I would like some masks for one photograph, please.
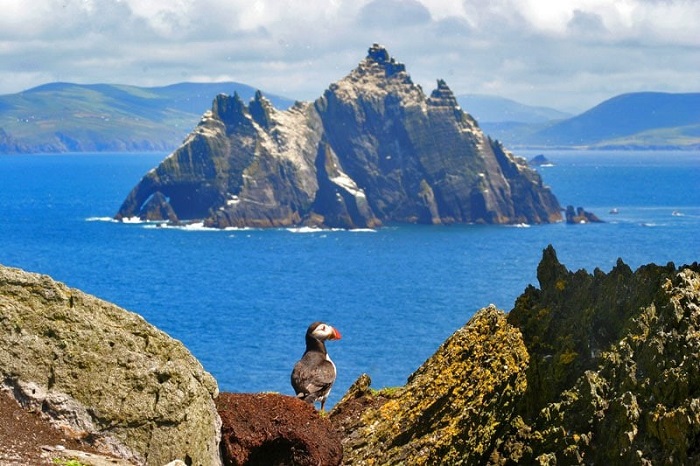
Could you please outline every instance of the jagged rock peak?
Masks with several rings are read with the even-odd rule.
[[[544,249],[542,259],[537,268],[537,277],[542,289],[549,288],[555,288],[557,281],[561,280],[568,275],[568,270],[558,259],[556,251],[551,244],[546,248]]]
[[[428,104],[435,106],[447,106],[456,108],[460,108],[458,102],[454,94],[447,84],[443,79],[437,79],[437,88],[433,90],[429,99],[428,100]]]
[[[330,85],[322,98],[318,100],[316,105],[325,106],[324,99],[331,98],[329,92],[346,101],[356,101],[366,99],[373,101],[378,101],[388,94],[397,94],[405,103],[410,102],[415,105],[425,106],[426,96],[421,87],[413,83],[410,76],[406,71],[405,65],[395,60],[384,47],[376,44],[369,48],[367,57],[363,60],[344,78]]]
[[[395,60],[384,47],[376,43],[375,43],[368,50],[367,60],[376,63],[385,69],[387,76],[390,76],[406,70],[404,64]]]
[[[212,106],[212,111],[215,116],[221,120],[227,122],[236,121],[248,113],[247,107],[236,91],[233,96],[231,96],[224,94],[220,94],[216,96]]]
[[[610,272],[570,271],[560,263],[553,247],[548,246],[538,267],[541,289],[529,285],[508,315],[491,306],[477,312],[466,326],[454,333],[408,380],[406,385],[388,390],[371,390],[369,375],[359,378],[330,414],[330,421],[343,433],[344,464],[468,464],[491,465],[517,464],[566,465],[620,464],[644,466],[663,464],[700,465],[700,263],[681,266],[647,264],[634,271],[620,260]]]
[[[265,128],[270,128],[271,118],[270,114],[274,109],[273,104],[268,99],[264,97],[261,91],[257,90],[253,98],[250,102],[248,108],[251,115],[256,122]]]

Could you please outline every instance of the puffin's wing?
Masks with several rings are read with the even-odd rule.
[[[294,367],[291,378],[292,384],[298,396],[305,398],[310,395],[317,397],[322,396],[331,386],[335,380],[336,374],[333,364],[325,358],[323,354],[314,352],[310,352],[305,354],[300,361],[298,361]]]

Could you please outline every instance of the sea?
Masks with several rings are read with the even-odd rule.
[[[606,223],[496,226],[488,225],[391,225],[375,230],[254,229],[212,230],[196,225],[178,228],[142,223],[120,223],[112,220],[125,197],[147,171],[156,166],[167,153],[79,153],[44,155],[0,155],[0,264],[46,275],[136,313],[181,342],[199,359],[225,392],[276,392],[293,395],[289,379],[292,367],[304,350],[304,334],[311,321],[325,321],[338,328],[343,338],[327,345],[339,373],[327,406],[334,405],[361,374],[368,373],[375,388],[401,385],[451,334],[465,324],[476,311],[492,303],[507,313],[528,284],[537,286],[536,268],[547,245],[553,245],[561,262],[571,270],[610,270],[620,258],[634,269],[648,263],[680,265],[700,261],[700,151],[559,151],[521,151],[516,154],[529,159],[542,152],[553,164],[536,168],[563,206],[583,207],[599,216]]]

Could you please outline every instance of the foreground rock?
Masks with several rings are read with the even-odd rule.
[[[519,405],[520,416],[499,454],[499,460],[518,458],[525,463],[536,461],[548,464],[615,464],[638,465],[667,464],[700,464],[700,266],[696,263],[684,267],[648,265],[633,271],[621,261],[607,274],[597,270],[592,274],[568,271],[557,259],[552,247],[546,250],[538,271],[539,289],[530,286],[518,300],[508,320],[521,329],[530,357],[526,392]]]
[[[184,144],[144,177],[125,199],[115,218],[139,217],[143,220],[202,221],[210,227],[272,227],[302,225],[348,228],[375,227],[387,222],[437,223],[544,223],[562,220],[560,204],[536,171],[483,133],[474,119],[460,108],[451,90],[442,79],[429,97],[411,79],[404,65],[394,60],[383,47],[375,44],[361,63],[348,76],[330,86],[316,102],[297,103],[287,111],[278,111],[259,92],[247,106],[238,96],[219,95]]]
[[[327,419],[322,418],[312,406],[294,397],[272,394],[243,394],[223,393],[215,400],[222,419],[222,443],[221,448],[224,466],[262,466],[285,465],[308,466],[333,466],[341,464],[343,456],[340,434],[336,431]]]
[[[43,276],[0,266],[0,376],[6,389],[26,407],[46,414],[69,435],[82,438],[101,450],[139,463],[161,465],[180,459],[189,464],[220,465],[218,445],[220,434],[220,422],[213,400],[218,391],[216,382],[183,345],[147,323],[141,317]]]
[[[360,378],[331,413],[332,422],[344,433],[345,465],[425,464],[623,464],[627,465],[700,464],[700,264],[681,267],[648,265],[633,271],[621,261],[607,274],[599,270],[570,272],[559,262],[552,247],[546,249],[537,271],[540,288],[528,287],[507,317],[492,307],[480,311],[454,335],[400,389],[372,391],[366,376]]]
[[[395,391],[371,392],[367,377],[361,377],[331,413],[331,420],[344,431],[345,464],[483,464],[489,457],[502,434],[508,430],[518,400],[526,389],[525,372],[528,356],[519,331],[507,323],[505,314],[493,306],[477,312],[467,325],[451,336],[423,366],[410,377],[406,386]]]

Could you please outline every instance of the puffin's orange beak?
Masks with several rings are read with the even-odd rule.
[[[332,338],[329,338],[333,340],[341,339],[341,335],[339,331],[333,327],[333,331]]]

